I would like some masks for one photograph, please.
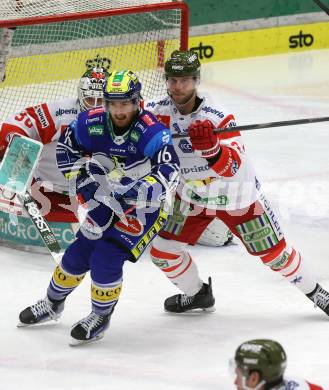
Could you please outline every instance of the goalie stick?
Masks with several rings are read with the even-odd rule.
[[[16,193],[18,198],[38,231],[46,247],[49,251],[53,259],[58,263],[61,256],[61,248],[56,238],[49,225],[41,213],[36,202],[27,189],[31,182],[32,177],[40,156],[43,145],[39,142],[23,136],[15,136],[12,139],[6,151],[0,167],[0,184],[8,191],[12,193]]]
[[[313,0],[328,16],[329,14],[329,7],[328,7],[319,0]]]
[[[316,118],[311,118],[291,120],[286,121],[282,121],[263,123],[258,124],[244,125],[215,130],[215,133],[231,132],[240,131],[245,131],[263,129],[268,128],[288,126],[308,124],[313,123],[329,121],[329,117],[320,117]],[[184,134],[173,134],[172,137],[175,138],[181,138],[188,137],[188,133]]]

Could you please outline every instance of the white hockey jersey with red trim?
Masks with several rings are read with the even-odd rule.
[[[42,142],[44,145],[37,169],[34,177],[37,181],[42,182],[43,186],[57,192],[66,192],[68,188],[68,182],[57,168],[56,155],[56,147],[57,141],[61,133],[76,117],[81,112],[78,99],[67,98],[57,101],[26,108],[20,112],[9,116],[1,125],[0,134],[0,156],[4,153],[13,134],[20,134]]]
[[[206,159],[195,155],[188,137],[173,139],[175,148],[180,160],[182,177],[181,184],[178,190],[179,194],[185,201],[199,204],[211,209],[224,210],[240,209],[249,206],[257,199],[257,183],[253,166],[246,154],[240,132],[232,131],[233,132],[219,134],[221,149],[221,158],[210,168]],[[155,100],[149,100],[144,103],[144,107],[155,114],[160,121],[170,128],[173,134],[187,135],[189,124],[197,120],[202,121],[208,119],[217,127],[224,128],[236,126],[234,116],[221,107],[215,106],[209,97],[197,94],[202,101],[197,110],[187,115],[180,114],[169,95]]]
[[[285,377],[282,384],[279,385],[274,387],[273,390],[324,390],[324,388],[320,386],[313,384],[309,383],[303,379],[299,378],[292,377],[294,378],[289,378]]]

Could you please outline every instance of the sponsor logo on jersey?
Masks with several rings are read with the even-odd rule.
[[[126,236],[122,234],[121,233],[120,237],[127,242],[128,242],[129,245],[132,246],[135,244]]]
[[[170,116],[168,115],[158,115],[156,116],[159,122],[160,122],[168,128],[170,128]]]
[[[17,135],[16,133],[12,132],[11,132],[7,134],[5,140],[6,138],[6,142],[9,144],[12,140],[15,135]],[[5,147],[7,146],[3,146],[3,149],[7,148]]]
[[[181,139],[178,145],[178,146],[183,153],[193,153],[192,147],[190,143],[185,139]]]
[[[301,386],[296,382],[292,380],[290,380],[284,384],[286,385],[285,390],[293,390]]]
[[[130,143],[128,146],[128,151],[131,153],[136,154],[137,152],[137,148],[133,145],[135,144]]]
[[[49,122],[46,116],[46,114],[43,109],[42,106],[36,106],[35,109],[35,113],[36,113],[39,120],[41,124],[42,128],[47,128],[49,126]]]
[[[102,123],[102,122],[103,117],[101,116],[95,116],[97,117],[90,118],[86,120],[86,124],[89,125],[87,124],[98,123]]]
[[[105,110],[101,107],[100,107],[87,111],[88,116],[92,116],[96,114],[102,114],[104,111]]]
[[[163,133],[162,140],[163,144],[167,144],[169,143],[171,138],[170,135],[171,134],[169,134],[165,131],[163,131]]]
[[[162,99],[164,100],[156,101],[148,102],[146,105],[146,107],[150,107],[154,108],[157,105],[164,106],[168,106],[170,103],[171,102],[167,99]]]
[[[151,126],[155,124],[154,120],[147,114],[143,115],[142,114],[141,119],[149,126]]]
[[[140,133],[135,130],[132,130],[130,136],[131,140],[137,143],[139,141],[140,137]]]
[[[261,185],[258,179],[257,178],[256,176],[255,179],[255,186],[258,191],[260,190],[261,186]]]
[[[99,136],[103,135],[104,131],[104,129],[102,125],[94,125],[89,127],[88,128],[88,132],[90,136]]]
[[[302,276],[296,276],[291,282],[291,284],[297,285],[299,282],[300,284],[303,278]]]
[[[179,123],[173,123],[173,127],[175,131],[179,134],[187,134],[187,129],[181,129],[178,124]]]
[[[281,239],[283,237],[283,233],[280,226],[276,216],[275,215],[268,202],[264,194],[261,194],[260,199],[261,202],[271,223],[271,224],[275,231],[278,237],[278,239]]]
[[[144,230],[144,228],[141,222],[135,216],[129,215],[124,216],[126,217],[127,223],[121,220],[117,222],[114,226],[115,228],[124,233],[128,234],[132,236],[138,236],[142,234]]]
[[[237,172],[239,168],[239,165],[237,161],[235,160],[234,160],[231,167],[231,171],[232,175],[235,175]]]
[[[59,108],[56,112],[55,114],[57,118],[57,116],[68,115],[73,114],[71,115],[76,115],[78,114],[78,110],[76,108],[66,109]]]
[[[184,176],[184,174],[193,173],[201,172],[209,170],[209,166],[208,164],[204,166],[197,166],[181,168],[181,172]]]
[[[203,111],[207,113],[211,113],[217,115],[220,119],[224,118],[224,113],[220,111],[216,110],[216,109],[209,106],[206,106],[202,107],[201,111]]]

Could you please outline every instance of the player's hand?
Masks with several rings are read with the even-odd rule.
[[[125,176],[121,181],[122,188],[115,191],[114,197],[119,201],[124,202],[128,204],[133,204],[146,207],[146,203],[150,202],[154,202],[156,204],[161,202],[160,198],[163,194],[163,190],[162,185],[158,182],[151,176],[148,176],[141,179],[134,181]]]
[[[83,205],[88,203],[90,200],[94,200],[96,191],[106,194],[109,192],[108,184],[106,179],[107,171],[102,165],[95,160],[89,161],[81,168],[76,180],[76,192],[78,199],[79,203]]]
[[[77,179],[76,184],[76,193],[78,200],[81,205],[85,205],[86,204],[92,199],[94,199],[94,196],[99,187],[99,183],[93,181],[86,175],[84,170],[81,170]]]
[[[198,120],[190,124],[188,131],[193,150],[198,155],[205,158],[209,158],[213,157],[218,153],[220,149],[220,145],[218,135],[213,132],[215,128],[213,124],[210,120],[206,120],[202,121]]]

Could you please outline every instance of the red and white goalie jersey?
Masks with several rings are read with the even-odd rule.
[[[1,125],[0,132],[0,157],[2,157],[13,134],[20,134],[39,141],[43,143],[43,150],[34,177],[37,182],[44,187],[59,193],[65,193],[68,189],[68,182],[57,168],[56,155],[56,147],[57,141],[60,135],[65,129],[76,117],[81,112],[78,99],[68,98],[49,103],[45,103],[35,106],[27,108],[18,113],[10,115]]]
[[[154,100],[146,101],[144,105],[146,109],[154,113],[160,121],[170,128],[173,134],[187,135],[185,138],[177,138],[173,140],[181,165],[182,180],[178,192],[182,199],[189,203],[199,204],[210,209],[225,210],[241,209],[250,205],[257,199],[257,194],[255,173],[252,163],[245,154],[244,147],[240,132],[236,131],[220,134],[221,155],[218,161],[210,168],[206,159],[193,153],[192,146],[188,137],[188,126],[197,120],[203,121],[208,119],[218,128],[236,127],[234,116],[223,109],[215,108],[210,98],[203,95],[198,94],[198,98],[201,103],[195,111],[188,115],[181,115],[169,96]]]

